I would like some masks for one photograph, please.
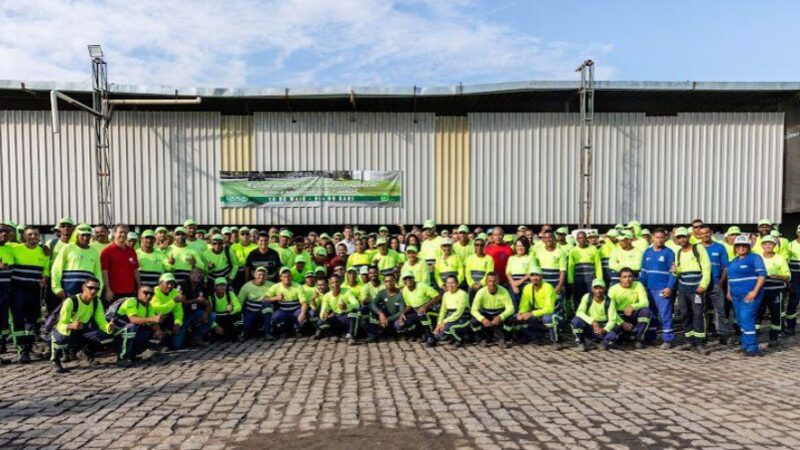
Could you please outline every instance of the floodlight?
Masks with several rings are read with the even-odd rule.
[[[100,45],[88,45],[88,48],[90,56],[90,57],[94,59],[97,58],[103,59],[103,54],[102,49]]]

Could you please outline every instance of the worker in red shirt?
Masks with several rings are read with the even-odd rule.
[[[136,297],[137,291],[140,284],[138,259],[135,250],[126,243],[129,230],[126,225],[116,225],[113,230],[114,236],[113,242],[105,247],[100,254],[100,260],[105,292],[103,296],[104,303],[107,306],[117,299],[129,297]]]
[[[485,248],[484,253],[492,258],[494,262],[494,270],[498,275],[500,284],[507,285],[508,281],[506,273],[506,267],[508,259],[513,256],[514,252],[511,246],[504,242],[504,231],[500,226],[495,226],[492,231],[491,238],[492,242]]]

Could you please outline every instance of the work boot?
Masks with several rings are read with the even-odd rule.
[[[116,366],[120,368],[128,368],[132,366],[133,364],[132,360],[126,359],[120,359],[116,361]]]
[[[603,341],[603,343],[602,341],[598,347],[598,350],[603,351],[608,351],[609,349],[609,345],[607,342]]]
[[[644,343],[641,341],[639,341],[637,340],[634,345],[636,349],[638,349],[640,350],[644,348]]]
[[[768,347],[771,348],[777,347],[779,344],[780,343],[776,340],[770,340],[768,343]]]
[[[265,334],[265,340],[268,341],[275,341],[276,338],[275,337],[272,333],[269,333]]]
[[[586,352],[587,350],[586,345],[583,343],[579,343],[577,346],[577,351],[582,352]]]
[[[324,336],[324,334],[322,330],[317,330],[313,337],[314,340],[318,340],[323,338]]]
[[[703,344],[700,344],[696,346],[696,349],[699,354],[705,356],[709,354],[710,353],[707,347]]]
[[[26,350],[23,350],[20,354],[18,359],[18,363],[25,364],[30,363],[31,359],[30,352]]]
[[[664,350],[668,350],[672,349],[673,346],[671,342],[663,342],[660,347],[660,349]]]
[[[435,347],[437,343],[437,342],[435,339],[431,338],[429,338],[425,343],[427,347]]]
[[[64,368],[58,358],[56,358],[56,359],[52,361],[52,368],[53,372],[60,374],[62,374],[68,372],[68,369]]]
[[[460,341],[453,341],[452,343],[452,347],[455,348],[459,348],[463,347],[463,343]]]

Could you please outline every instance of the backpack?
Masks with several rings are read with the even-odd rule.
[[[78,293],[72,297],[68,297],[61,302],[45,320],[40,331],[40,337],[48,343],[50,340],[50,334],[58,322],[61,310],[67,300],[72,300],[74,305],[80,301]],[[92,301],[92,312],[91,316],[92,318],[97,307],[97,298],[95,297]],[[76,307],[73,312],[77,311]]]
[[[106,320],[109,322],[114,321],[117,317],[118,310],[125,301],[132,297],[126,297],[118,299],[111,304],[106,312]]]

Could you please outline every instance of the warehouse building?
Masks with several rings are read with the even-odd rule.
[[[116,85],[112,96],[147,98],[202,97],[202,104],[167,108],[145,107],[119,109],[111,122],[113,221],[139,225],[175,225],[190,216],[203,224],[278,224],[300,226],[350,224],[417,224],[430,217],[442,224],[576,224],[579,220],[579,174],[580,128],[577,82],[523,82],[492,85],[428,88],[274,89],[189,89]],[[645,224],[683,224],[697,217],[714,224],[752,224],[763,218],[795,226],[800,208],[800,83],[602,82],[595,82],[593,224],[606,225],[637,219]],[[90,87],[83,84],[0,81],[0,216],[22,223],[47,226],[66,214],[86,223],[99,221],[93,119],[84,112],[62,107],[60,134],[52,133],[49,91],[56,88],[90,104]],[[402,172],[402,202],[400,207],[339,206],[260,208],[223,208],[220,199],[220,171],[352,170],[388,170]]]

